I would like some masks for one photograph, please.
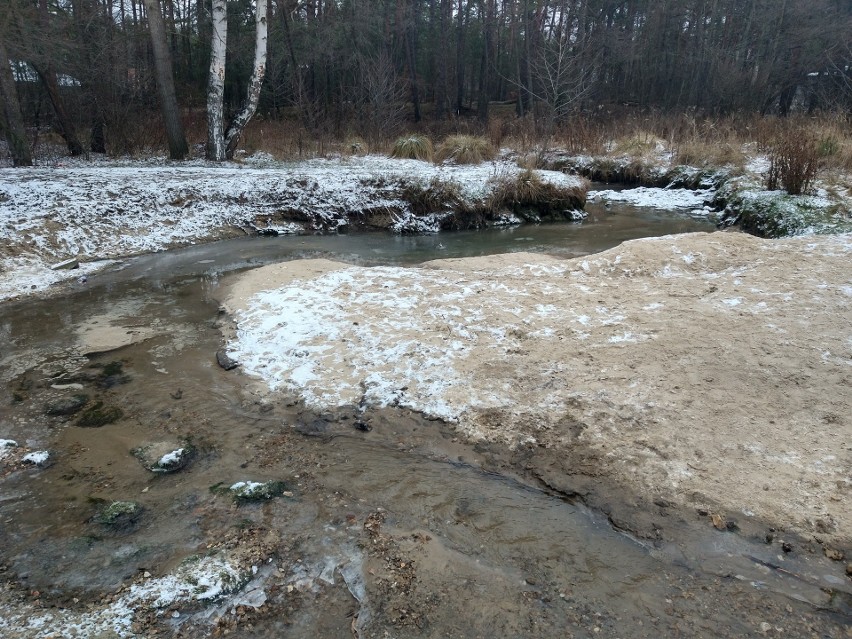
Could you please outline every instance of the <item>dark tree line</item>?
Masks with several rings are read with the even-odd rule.
[[[556,123],[601,104],[619,103],[672,111],[692,107],[714,113],[739,111],[787,113],[804,99],[806,108],[852,110],[852,2],[845,0],[393,0],[270,0],[267,17],[268,51],[258,109],[268,117],[298,117],[303,126],[319,135],[357,134],[372,140],[391,134],[404,121],[440,121],[464,115],[485,122],[495,101],[514,105],[515,113]],[[3,98],[2,125],[11,144],[21,125],[53,126],[75,155],[84,149],[126,151],[134,145],[133,125],[165,109],[170,92],[184,116],[206,117],[212,32],[211,0],[0,0],[0,89]],[[252,0],[227,0],[227,70],[222,91],[225,116],[241,112],[252,76],[256,76],[256,3]],[[170,66],[173,87],[157,84]],[[9,60],[17,71],[16,83],[9,80]]]

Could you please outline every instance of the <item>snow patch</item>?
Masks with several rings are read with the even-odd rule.
[[[714,190],[697,190],[639,187],[617,191],[613,190],[590,191],[587,195],[588,201],[621,202],[640,207],[648,207],[662,209],[680,209],[699,210],[710,213],[701,207],[713,196]]]
[[[50,454],[46,451],[34,451],[27,454],[22,457],[22,461],[25,462],[31,463],[38,466],[42,465],[47,462]]]

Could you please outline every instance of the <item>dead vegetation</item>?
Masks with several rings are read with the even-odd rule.
[[[442,179],[436,176],[427,182],[414,180],[403,183],[401,187],[401,197],[408,203],[415,214],[421,215],[439,211],[466,208],[462,195],[461,186],[455,181]]]
[[[819,165],[819,153],[816,141],[807,135],[797,131],[789,130],[782,134],[769,152],[770,166],[766,180],[767,189],[773,191],[782,188],[790,195],[798,195],[809,191],[816,175]]]
[[[467,135],[453,135],[446,138],[439,146],[435,154],[435,162],[453,161],[457,164],[480,164],[484,161],[494,159],[497,151],[486,138]]]
[[[432,142],[427,136],[413,134],[398,138],[394,143],[390,152],[390,157],[398,159],[413,159],[431,162],[433,158],[434,152]]]
[[[573,211],[584,208],[586,189],[585,185],[577,187],[563,187],[544,181],[539,173],[533,169],[528,168],[516,173],[501,173],[490,179],[491,191],[487,199],[486,209],[493,213],[506,209],[525,219],[559,219],[570,218]]]

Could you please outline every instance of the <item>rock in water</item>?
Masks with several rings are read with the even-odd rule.
[[[68,398],[64,398],[46,405],[45,410],[46,415],[51,416],[65,416],[72,415],[78,412],[87,404],[89,399],[87,395],[83,394],[78,394]]]
[[[239,366],[240,364],[234,360],[229,357],[227,353],[224,349],[219,349],[216,354],[217,364],[226,371],[231,370]]]
[[[295,429],[299,433],[308,437],[328,437],[331,433],[331,426],[330,421],[320,418],[307,421],[300,421],[296,424]]]
[[[129,452],[139,460],[146,469],[155,473],[172,473],[182,470],[193,460],[197,451],[192,444],[184,440],[171,440],[146,443],[139,447],[133,449]]]
[[[845,554],[842,551],[832,548],[825,547],[824,550],[824,555],[829,559],[833,561],[841,561],[845,558]]]
[[[94,521],[107,528],[117,531],[122,531],[134,528],[142,512],[142,508],[140,504],[130,501],[114,501],[98,512],[94,517]]]

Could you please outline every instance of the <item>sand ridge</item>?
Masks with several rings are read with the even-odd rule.
[[[270,389],[298,393],[308,405],[400,405],[446,420],[468,439],[559,450],[582,446],[599,460],[601,472],[648,496],[657,496],[684,505],[721,508],[847,545],[852,527],[852,392],[852,279],[849,272],[852,242],[849,236],[813,237],[768,241],[737,233],[713,233],[635,240],[595,256],[566,260],[527,253],[431,262],[419,267],[353,267],[324,260],[305,260],[261,268],[235,278],[225,303],[233,311],[237,329],[227,348],[248,373],[264,380]]]

